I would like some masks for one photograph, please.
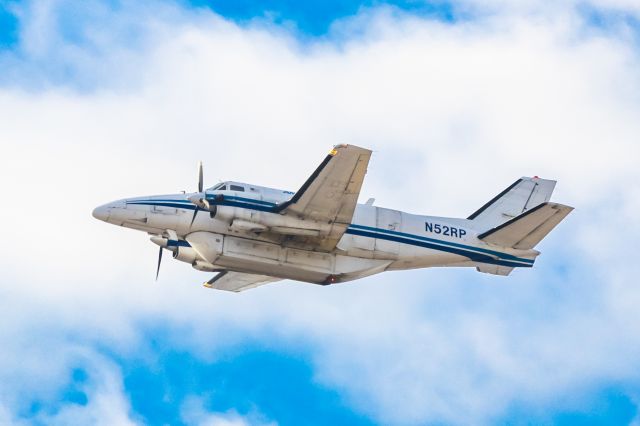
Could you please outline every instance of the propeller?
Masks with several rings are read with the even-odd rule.
[[[162,257],[163,251],[163,247],[161,246],[159,250],[158,262],[157,266],[156,281],[158,280],[158,279],[160,268]]]
[[[195,209],[190,223],[190,227],[192,226],[194,222],[198,212],[200,209],[196,204]]]
[[[203,166],[202,162],[199,162],[198,175],[198,192],[193,194],[188,198],[195,206],[194,212],[191,220],[190,227],[192,226],[197,216],[200,211],[208,211],[212,219],[216,213],[216,207],[214,204],[213,209],[209,202],[206,198],[206,194],[204,193],[203,176]],[[215,197],[222,197],[219,195]]]
[[[202,193],[203,191],[203,165],[202,161],[199,162],[198,173],[198,193]],[[198,213],[200,209],[198,205],[199,204],[194,203],[195,205],[195,209],[191,220],[190,227],[192,226]]]

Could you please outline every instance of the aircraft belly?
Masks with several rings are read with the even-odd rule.
[[[216,265],[228,270],[253,274],[264,275],[285,279],[289,279],[313,283],[324,283],[330,274],[326,272],[320,272],[292,265],[276,264],[272,264],[251,259],[245,259],[227,256],[223,256],[217,261]]]
[[[408,253],[403,256],[401,256],[389,266],[388,270],[396,270],[422,268],[444,266],[452,266],[459,263],[469,261],[467,257],[459,255],[426,248],[417,248],[419,249],[414,249],[410,255]]]
[[[285,247],[276,244],[255,240],[205,232],[195,232],[185,237],[198,254],[214,265],[234,271],[272,276],[280,278],[317,283],[326,283],[330,276],[336,282],[346,281],[383,271],[391,261],[360,258],[332,253],[318,252]]]

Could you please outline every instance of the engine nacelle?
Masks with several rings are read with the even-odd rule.
[[[199,257],[194,249],[190,247],[178,246],[172,255],[174,259],[192,264],[194,264]]]
[[[217,215],[217,205],[213,204],[214,205],[210,204],[209,200],[206,198],[206,193],[197,193],[192,195],[188,199],[200,209],[209,212],[210,217],[213,218]]]
[[[218,219],[227,222],[234,230],[256,232],[260,232],[268,230],[287,235],[313,236],[330,235],[333,229],[333,224],[311,220],[306,220],[288,215],[284,215],[276,213],[255,211],[243,208],[227,206],[218,206],[216,217]]]
[[[169,249],[169,239],[161,236],[153,236],[149,239],[155,244],[156,244],[161,247]]]
[[[215,195],[207,194],[207,198],[202,198],[202,193],[197,193],[188,199],[200,209],[209,212],[210,216],[227,223],[233,231],[258,232],[270,231],[285,235],[308,236],[314,237],[331,235],[335,231],[332,223],[307,219],[303,219],[290,215],[286,215],[275,212],[266,212],[226,205],[216,205],[216,202],[221,202],[225,200],[224,195],[220,194]]]
[[[220,271],[222,268],[216,266],[206,261],[200,260],[196,260],[192,265],[193,268],[199,271],[206,272],[213,272]]]

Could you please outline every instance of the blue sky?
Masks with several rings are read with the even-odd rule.
[[[640,420],[640,332],[636,212],[640,205],[637,162],[640,103],[638,31],[640,7],[632,1],[475,1],[191,1],[0,1],[0,136],[5,154],[1,173],[8,246],[1,251],[0,309],[5,313],[0,338],[0,423],[27,424],[638,424]],[[376,197],[379,205],[413,212],[464,217],[522,174],[558,178],[555,199],[578,208],[542,245],[537,267],[504,279],[467,270],[420,270],[385,274],[328,289],[284,281],[235,296],[205,290],[200,285],[208,276],[167,260],[158,283],[153,282],[156,251],[145,235],[100,224],[89,215],[94,206],[121,197],[194,189],[196,160],[205,161],[205,180],[233,179],[295,190],[332,144],[345,142],[371,147],[375,152],[361,198]],[[37,204],[38,209],[17,208],[8,199]]]
[[[356,15],[362,8],[371,8],[377,6],[391,6],[413,13],[432,16],[444,20],[450,20],[454,17],[452,5],[445,3],[433,3],[410,1],[375,2],[331,1],[292,2],[284,0],[264,1],[266,2],[244,1],[192,0],[194,1],[179,1],[180,5],[185,8],[204,8],[209,9],[225,17],[240,23],[244,23],[256,18],[262,18],[267,17],[277,24],[291,23],[299,31],[298,35],[312,37],[326,35],[332,23],[337,19]],[[15,8],[21,6],[21,2],[3,1],[0,5],[0,26],[2,30],[0,37],[0,43],[5,48],[16,47],[19,37],[19,19],[16,15]],[[73,15],[77,5],[72,3],[62,8],[61,21],[68,25],[73,26]],[[118,8],[120,3],[116,1],[104,2],[111,7]],[[66,22],[66,18],[71,18],[70,22]]]
[[[18,37],[17,31],[18,27],[18,21],[17,17],[13,15],[6,5],[2,5],[0,8],[0,28],[2,28],[2,36],[0,40],[1,46],[4,48],[9,48],[12,46],[14,46],[17,41]]]
[[[327,33],[332,23],[337,19],[356,15],[361,9],[379,6],[391,6],[413,13],[432,16],[439,19],[448,20],[453,19],[453,8],[449,3],[445,2],[390,1],[386,2],[369,1],[365,2],[343,1],[324,1],[292,2],[284,0],[278,0],[262,2],[248,1],[229,2],[225,1],[196,1],[185,2],[196,7],[207,7],[224,16],[241,22],[268,14],[273,16],[275,23],[292,22],[303,35],[320,36]]]

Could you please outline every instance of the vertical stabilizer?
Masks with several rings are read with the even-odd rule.
[[[537,177],[522,177],[507,188],[467,218],[473,221],[476,229],[485,230],[493,228],[502,224],[543,203],[548,202],[556,184],[556,181],[552,180],[541,179]]]

